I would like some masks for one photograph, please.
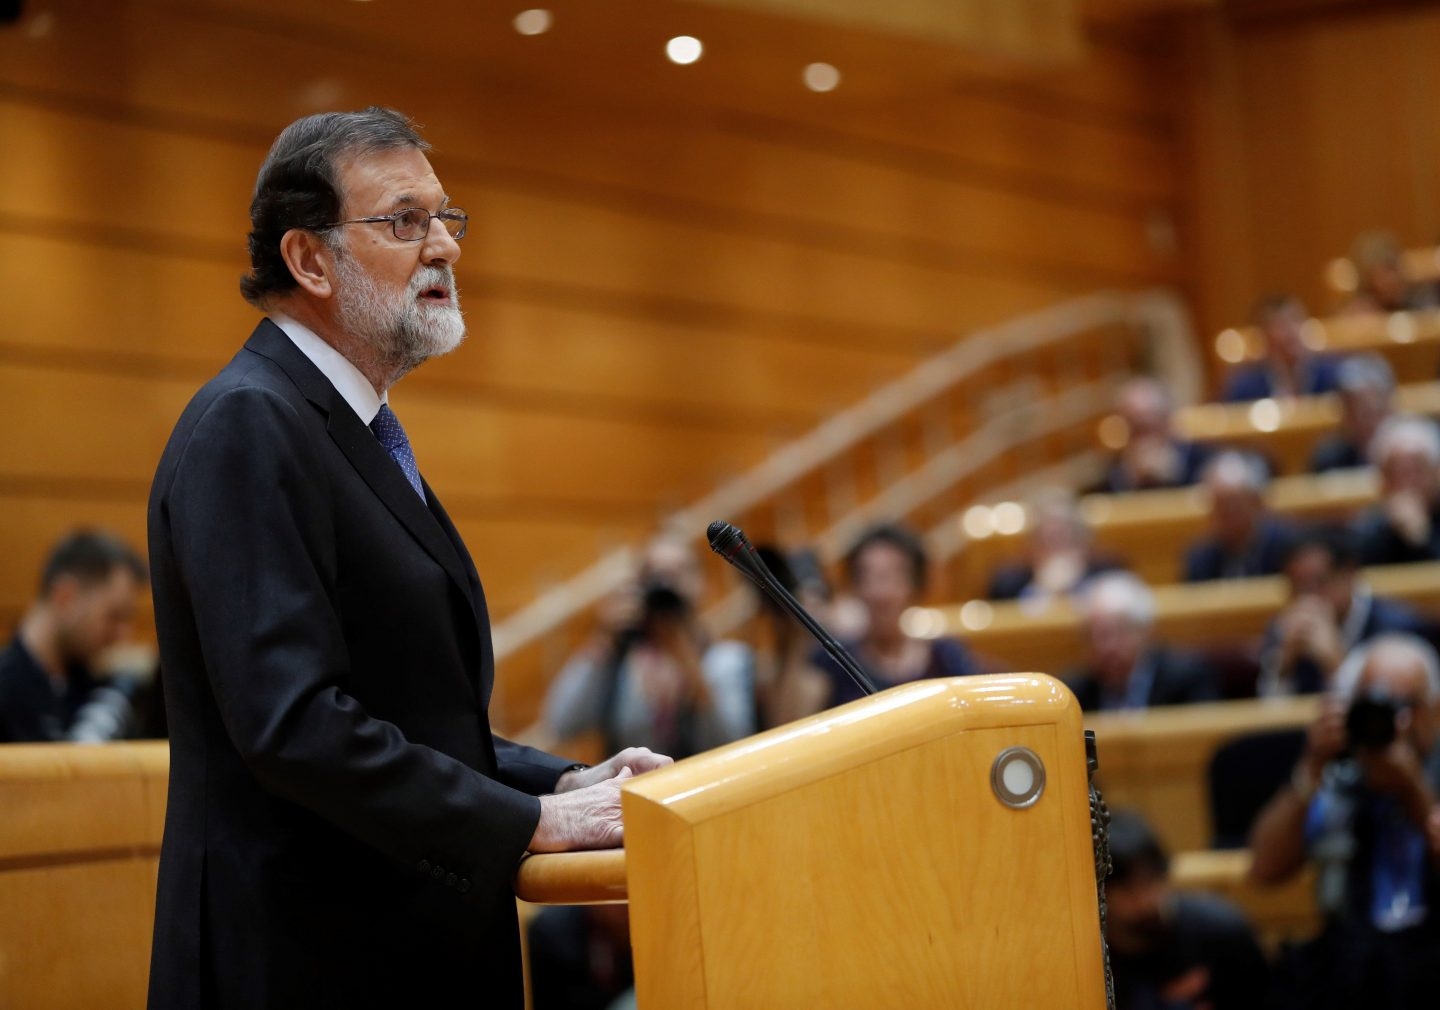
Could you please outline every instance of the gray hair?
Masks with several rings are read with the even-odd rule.
[[[1148,628],[1155,623],[1157,608],[1155,596],[1147,584],[1137,576],[1129,572],[1117,571],[1099,574],[1088,582],[1081,603],[1081,612],[1087,620],[1099,612],[1120,613],[1134,626]]]
[[[1218,454],[1205,465],[1202,476],[1202,483],[1207,487],[1217,485],[1243,488],[1262,495],[1270,483],[1270,474],[1264,462],[1257,455],[1236,450],[1227,450]]]
[[[1363,353],[1346,358],[1340,365],[1337,375],[1337,385],[1340,390],[1346,392],[1357,392],[1367,390],[1373,390],[1389,396],[1396,389],[1396,381],[1392,368],[1384,358],[1374,353]]]
[[[1440,658],[1431,644],[1414,634],[1399,632],[1388,632],[1376,636],[1352,649],[1337,669],[1333,683],[1333,693],[1346,701],[1354,697],[1367,664],[1377,651],[1394,650],[1410,653],[1423,668],[1427,685],[1427,697],[1431,702],[1440,701]]]
[[[294,121],[278,135],[259,171],[250,208],[251,230],[247,239],[252,271],[240,279],[240,292],[247,302],[264,309],[267,298],[293,290],[297,284],[279,250],[284,233],[295,228],[318,230],[339,220],[343,202],[338,180],[340,162],[346,158],[369,155],[379,151],[408,148],[426,151],[430,148],[409,118],[394,110],[376,105],[357,112],[315,114]]]
[[[1400,415],[1388,419],[1382,423],[1370,442],[1367,455],[1373,465],[1380,466],[1396,451],[1411,449],[1420,450],[1432,465],[1440,465],[1440,431],[1431,419],[1413,415]]]

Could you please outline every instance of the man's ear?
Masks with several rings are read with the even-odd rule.
[[[316,298],[327,299],[333,296],[333,274],[335,258],[334,253],[317,233],[297,228],[288,230],[282,237],[279,248],[290,272],[300,287],[307,293]]]

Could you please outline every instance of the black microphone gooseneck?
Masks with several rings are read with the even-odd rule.
[[[795,617],[867,696],[877,693],[877,686],[844,647],[838,642],[815,620],[769,570],[741,530],[729,523],[717,520],[708,527],[707,536],[712,550],[743,573],[775,602]]]

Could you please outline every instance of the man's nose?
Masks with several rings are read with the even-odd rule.
[[[442,222],[432,218],[431,226],[423,242],[422,255],[424,262],[431,265],[447,264],[452,265],[458,260],[461,254],[460,244],[449,232]]]

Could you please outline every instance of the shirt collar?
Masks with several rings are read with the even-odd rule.
[[[270,318],[308,359],[317,367],[366,426],[374,420],[382,405],[388,402],[388,393],[377,395],[373,386],[354,364],[335,348],[303,324],[281,313],[271,313]]]

